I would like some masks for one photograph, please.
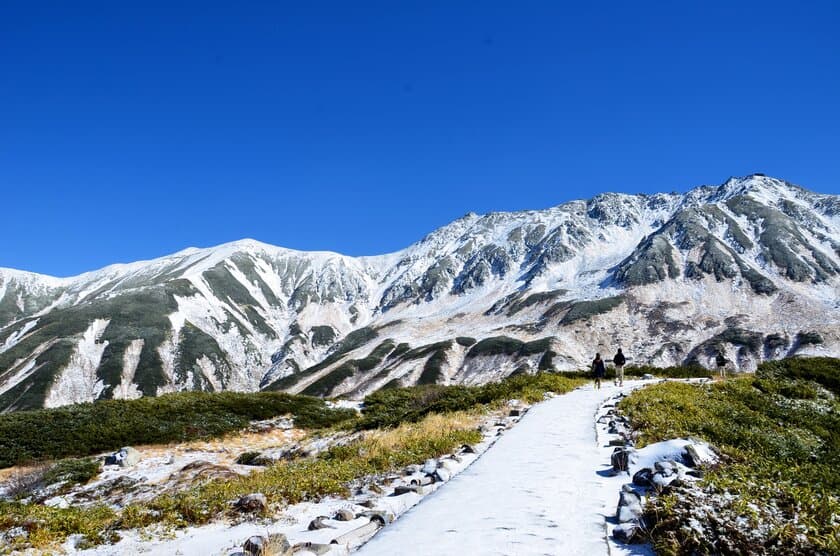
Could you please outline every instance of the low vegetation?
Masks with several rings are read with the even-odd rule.
[[[356,416],[352,410],[330,408],[320,399],[274,392],[252,393],[212,393],[190,392],[129,400],[106,400],[57,408],[16,412],[0,415],[0,468],[28,462],[84,456],[117,449],[126,445],[160,443],[217,437],[245,427],[252,421],[288,414],[293,415],[297,425],[304,428],[328,427]]]
[[[539,373],[535,375],[522,374],[509,377],[501,381],[478,386],[468,386],[456,385],[449,386],[435,385],[382,389],[366,397],[362,419],[358,425],[359,429],[367,429],[396,426],[401,423],[417,421],[432,413],[440,413],[465,410],[479,406],[510,399],[519,399],[530,402],[540,401],[546,392],[565,393],[583,384],[586,379],[579,376],[569,376],[558,373]]]
[[[283,411],[300,416],[310,409],[309,421],[320,426],[334,425],[338,428],[356,429],[360,437],[346,444],[335,446],[317,456],[279,462],[241,478],[213,481],[178,492],[162,494],[149,502],[130,505],[119,511],[103,506],[64,509],[11,501],[0,502],[0,530],[25,529],[27,534],[10,542],[13,548],[42,548],[64,542],[69,535],[82,535],[84,544],[92,545],[118,540],[117,530],[140,528],[156,524],[179,527],[203,524],[229,513],[232,501],[243,495],[261,491],[267,498],[270,511],[283,505],[334,495],[345,495],[351,483],[451,452],[463,444],[473,444],[482,440],[477,425],[488,405],[515,398],[531,402],[541,400],[546,392],[565,393],[584,383],[586,379],[554,373],[542,373],[535,375],[518,375],[499,382],[475,387],[433,385],[380,391],[366,398],[364,416],[349,420],[346,413],[327,409],[320,399],[271,393],[265,400],[287,399],[295,407]],[[86,482],[98,463],[91,460],[74,460],[55,466],[54,474]],[[180,407],[198,421],[208,418],[205,411],[215,415],[217,406],[202,394],[188,394],[186,398],[172,397],[144,400],[149,403],[162,400],[169,404],[197,396],[205,403]],[[272,409],[250,410],[250,414],[259,419],[267,417],[277,409],[265,401]],[[89,412],[100,404],[75,405],[76,411]],[[87,421],[65,421],[65,426],[86,426]],[[256,458],[257,453],[246,453],[240,463]],[[238,411],[238,417],[249,412]]]
[[[709,384],[663,383],[636,392],[619,404],[640,434],[639,445],[677,437],[699,437],[719,448],[725,463],[709,471],[701,484],[702,491],[677,490],[654,499],[647,512],[653,542],[658,554],[761,553],[782,554],[840,553],[840,474],[836,473],[840,452],[840,360],[825,358],[783,360],[761,364],[756,374]]]
[[[406,423],[387,431],[370,431],[360,439],[342,446],[336,446],[316,457],[276,463],[265,470],[235,479],[217,480],[182,491],[160,496],[147,503],[130,505],[119,512],[104,506],[66,509],[14,502],[0,502],[0,529],[26,528],[28,535],[20,539],[21,547],[42,547],[62,542],[73,533],[83,535],[85,544],[97,544],[118,540],[115,530],[137,528],[158,524],[176,527],[204,524],[231,511],[231,502],[247,494],[258,492],[266,495],[270,508],[310,500],[317,500],[327,495],[347,495],[350,481],[377,474],[397,470],[406,465],[448,453],[462,445],[479,442],[482,438],[476,427],[479,413],[460,412],[444,416],[431,414],[418,423]]]

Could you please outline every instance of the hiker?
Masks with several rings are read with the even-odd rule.
[[[606,373],[604,361],[601,357],[600,353],[596,353],[595,359],[593,361],[591,366],[594,378],[595,384],[595,388],[600,389],[601,387],[601,379],[604,378]]]
[[[726,378],[726,365],[728,361],[724,356],[722,351],[718,351],[717,355],[715,359],[718,369],[720,378]]]
[[[617,352],[613,359],[616,371],[615,384],[618,386],[623,386],[624,374],[624,367],[626,360],[621,348],[618,348]]]

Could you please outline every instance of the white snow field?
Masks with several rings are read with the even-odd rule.
[[[608,383],[598,391],[591,385],[536,405],[508,432],[474,464],[378,534],[357,553],[363,556],[423,555],[551,555],[650,554],[649,547],[618,545],[608,539],[611,528],[606,524],[614,514],[621,485],[630,481],[626,474],[612,476],[609,457],[612,450],[596,431],[595,417],[606,401],[621,392],[629,392],[641,384],[633,381],[620,389]]]

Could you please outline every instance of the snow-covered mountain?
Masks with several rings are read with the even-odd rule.
[[[840,354],[840,196],[817,194],[774,178],[754,175],[678,194],[637,195],[607,194],[538,211],[465,215],[404,250],[383,256],[354,258],[327,252],[300,252],[245,240],[205,249],[190,249],[155,260],[114,266],[64,279],[0,268],[0,410],[62,405],[107,397],[130,398],[184,389],[222,390],[282,389],[319,395],[360,395],[388,385],[440,382],[476,383],[535,368],[577,369],[599,351],[611,354],[620,345],[635,364],[707,363],[722,348],[740,369],[751,370],[758,361],[799,353]]]

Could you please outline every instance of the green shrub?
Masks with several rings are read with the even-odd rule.
[[[596,315],[606,313],[624,303],[623,295],[595,300],[581,301],[573,303],[570,307],[568,311],[563,317],[560,322],[561,325],[568,325],[580,320],[584,320]]]
[[[563,373],[539,373],[535,375],[521,374],[509,377],[501,381],[478,386],[450,385],[452,386],[432,385],[409,387],[394,387],[380,390],[365,397],[362,420],[357,427],[364,429],[395,426],[401,423],[416,421],[431,413],[441,413],[471,409],[477,406],[504,400],[517,398],[533,401],[540,400],[545,392],[565,393],[584,383],[585,379]]]
[[[715,508],[716,515],[730,515],[734,520],[750,507],[766,531],[769,553],[840,553],[840,525],[836,520],[840,507],[840,476],[836,472],[836,462],[840,460],[840,402],[834,397],[840,388],[840,360],[828,358],[794,358],[760,364],[755,375],[706,384],[660,383],[635,392],[618,405],[639,433],[638,445],[679,437],[697,437],[708,441],[721,451],[725,463],[708,471],[702,485],[705,506],[713,497],[720,506]],[[684,521],[697,514],[697,503],[680,491],[654,499],[646,512],[655,522],[651,534],[655,548],[661,554],[754,552],[757,548],[748,543],[753,542],[734,528],[707,528],[708,536],[700,539]],[[792,533],[789,528],[793,522],[801,524]]]
[[[159,443],[216,437],[246,427],[250,421],[291,414],[298,426],[306,428],[328,427],[355,416],[352,410],[328,408],[321,399],[274,392],[250,393],[223,392],[219,393],[185,392],[134,400],[108,400],[49,409],[22,411],[0,415],[0,468],[31,461],[89,455],[116,449],[127,445]]]
[[[68,459],[57,462],[48,469],[44,475],[44,483],[48,485],[63,481],[68,485],[73,485],[86,484],[100,473],[101,469],[101,462],[92,458],[85,458],[83,459]]]
[[[243,453],[239,455],[235,461],[235,463],[242,465],[259,465],[254,462],[262,455],[260,452],[253,451],[249,451]]]

